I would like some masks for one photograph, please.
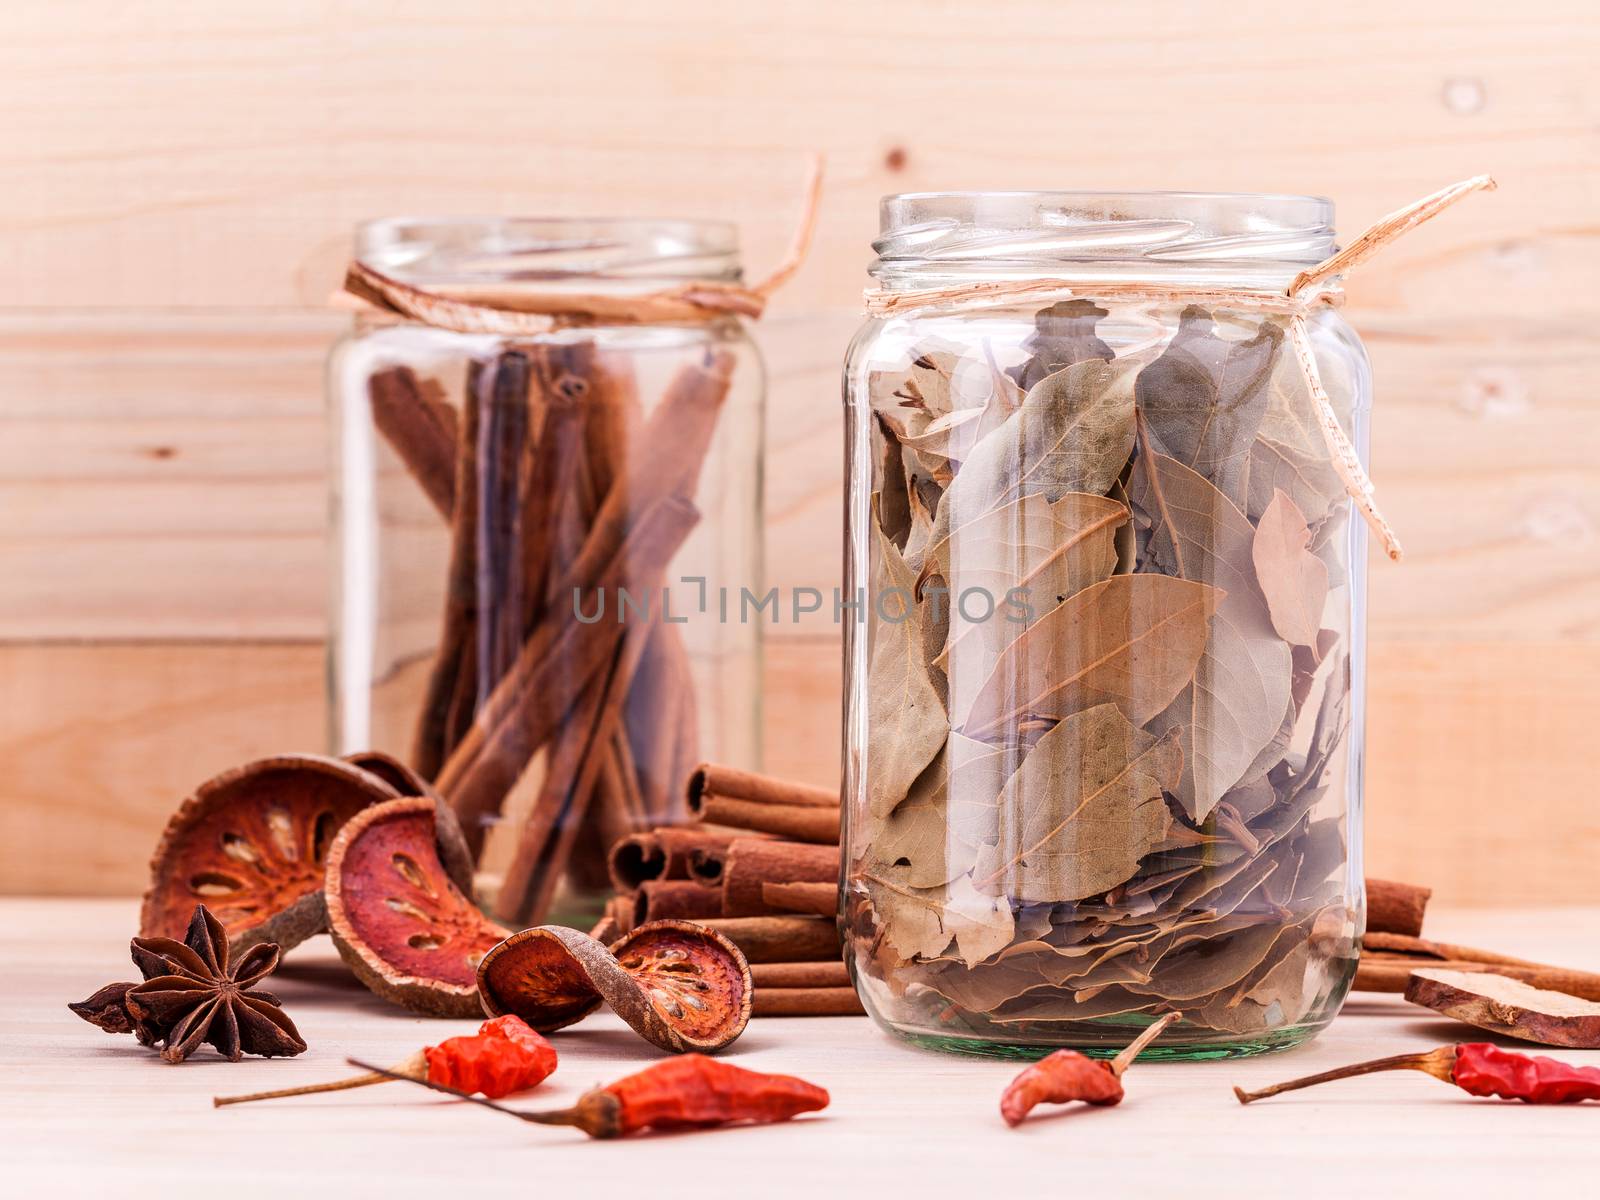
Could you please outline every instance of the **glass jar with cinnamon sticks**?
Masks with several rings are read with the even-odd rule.
[[[330,362],[338,566],[331,655],[332,739],[340,750],[374,747],[408,760],[454,808],[479,865],[479,882],[492,912],[506,923],[585,918],[606,887],[605,850],[617,839],[677,818],[689,773],[704,758],[760,761],[760,622],[720,618],[718,589],[760,588],[762,517],[760,466],[764,387],[762,366],[740,318],[740,267],[735,230],[719,223],[611,220],[409,219],[377,221],[361,228],[347,289],[370,303]]]
[[[860,622],[847,624],[845,908],[850,965],[867,1009],[908,1039],[957,1050],[1025,1055],[1060,1046],[1110,1051],[1164,1013],[1183,1014],[1159,1043],[1163,1055],[1244,1053],[1296,1044],[1330,1021],[1350,983],[1363,918],[1359,863],[1366,516],[1387,534],[1361,485],[1370,400],[1367,358],[1335,306],[1335,282],[1300,277],[1334,253],[1330,203],[1313,197],[1196,194],[962,193],[887,198],[867,319],[844,368],[850,452],[846,589],[868,591]]]

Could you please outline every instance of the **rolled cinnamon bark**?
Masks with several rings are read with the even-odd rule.
[[[850,987],[794,988],[764,988],[758,985],[752,993],[752,1016],[829,1016],[864,1015],[865,1011],[854,989]]]
[[[455,409],[440,397],[428,395],[414,372],[409,367],[397,365],[377,371],[369,378],[368,389],[374,425],[395,452],[433,506],[449,522],[454,509],[456,489],[457,417]]]
[[[1362,959],[1414,959],[1421,965],[1432,965],[1431,960],[1455,960],[1481,963],[1543,968],[1547,965],[1494,952],[1456,944],[1437,942],[1405,935],[1369,931],[1362,939]]]
[[[1358,966],[1353,985],[1355,991],[1398,993],[1405,991],[1413,970],[1424,968],[1499,974],[1520,980],[1535,987],[1561,992],[1587,1000],[1600,1001],[1600,974],[1550,967],[1534,968],[1453,960],[1405,961],[1399,962],[1373,960],[1364,956]]]
[[[483,364],[474,361],[469,368],[453,471],[457,500],[451,513],[451,540],[441,630],[413,740],[411,762],[423,777],[435,781],[451,748],[453,732],[461,726],[463,705],[471,692],[476,645],[474,632],[478,512],[477,458],[480,402],[478,383]],[[476,853],[482,839],[481,814],[473,814],[461,823],[470,848]]]
[[[1365,882],[1367,901],[1367,931],[1417,936],[1421,934],[1426,906],[1432,889],[1404,883],[1368,878]]]
[[[635,926],[652,920],[673,919],[697,921],[723,916],[720,894],[689,881],[679,880],[658,880],[644,884],[635,895],[632,922]]]
[[[792,988],[849,987],[848,969],[843,961],[829,960],[817,962],[756,963],[751,965],[751,976],[756,988]]]
[[[822,883],[830,891],[836,888],[840,869],[840,854],[837,846],[769,839],[739,839],[730,844],[726,853],[721,885],[722,914],[731,917],[769,915],[792,910],[767,902],[763,894],[764,884]]]
[[[685,498],[692,494],[732,376],[733,356],[716,350],[702,362],[680,369],[663,398],[636,434],[628,458],[637,466],[624,486],[613,487],[603,500],[582,546],[551,595],[571,598],[574,589],[636,588],[658,577],[689,531],[643,527],[674,509],[695,511]],[[455,808],[475,850],[481,847],[483,818],[495,811],[528,762],[561,723],[570,705],[609,656],[620,634],[620,622],[579,623],[570,603],[557,600],[529,636],[515,664],[482,705],[475,725],[450,754],[436,782]]]
[[[715,851],[720,856],[740,834],[692,827],[686,828],[660,827],[618,840],[612,844],[608,862],[610,878],[617,891],[632,895],[644,883],[654,880],[686,880],[690,878],[691,855],[698,850]]]
[[[839,908],[839,888],[836,883],[808,882],[765,884],[761,887],[763,901],[771,911],[829,916],[836,916]]]
[[[751,963],[796,962],[817,961],[841,957],[842,949],[836,920],[815,916],[768,916],[760,917],[706,919],[698,922],[725,935],[742,951]]]
[[[705,802],[715,799],[726,799],[781,806],[840,807],[840,796],[836,790],[746,771],[720,764],[701,763],[689,779],[687,798],[691,813],[700,815]]]
[[[805,805],[790,805],[737,800],[718,797],[707,797],[700,801],[698,815],[706,822],[757,832],[772,834],[788,840],[824,844],[837,844],[840,836],[840,809]]]
[[[525,644],[515,664],[485,701],[471,730],[451,754],[435,783],[453,805],[475,852],[482,844],[482,820],[497,809],[536,751],[563,725],[572,705],[614,653],[628,627],[617,621],[579,622],[571,608],[558,607]],[[699,514],[687,500],[672,498],[655,505],[643,516],[593,585],[613,593],[618,586],[638,587],[642,579],[656,579],[696,523]],[[636,623],[631,629],[648,630],[648,626]]]

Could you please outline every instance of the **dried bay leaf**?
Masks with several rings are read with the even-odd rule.
[[[1020,406],[992,433],[977,443],[948,487],[938,515],[939,529],[934,540],[1021,496],[1039,493],[1052,502],[1071,492],[1104,495],[1117,479],[1134,445],[1133,384],[1149,355],[1138,355],[1104,362],[1097,358],[1081,362],[1045,377],[1027,392]]]
[[[1162,354],[1140,373],[1136,388],[1137,404],[1154,437],[1167,454],[1206,477],[1241,510],[1246,506],[1250,451],[1268,407],[1268,386],[1283,338],[1283,330],[1271,320],[1262,320],[1255,337],[1242,342],[1218,337],[1210,312],[1195,305],[1181,312],[1179,328]]]
[[[1253,555],[1255,531],[1243,513],[1197,472],[1163,454],[1140,454],[1127,484],[1129,497],[1150,520],[1150,551],[1156,563],[1184,578],[1216,586],[1224,591],[1192,683],[1150,725],[1155,731],[1182,729],[1185,769],[1177,795],[1193,821],[1204,821],[1224,793],[1246,776],[1260,753],[1279,735],[1290,707],[1292,662],[1289,647],[1275,634],[1265,600],[1256,582]]]
[[[1034,331],[1021,343],[1030,356],[1026,362],[1005,372],[1025,391],[1047,376],[1075,363],[1092,359],[1111,361],[1115,351],[1095,333],[1098,320],[1109,314],[1090,300],[1073,299],[1058,302],[1038,311],[1034,318]]]
[[[1017,753],[951,733],[945,747],[914,783],[905,799],[886,814],[870,813],[883,819],[871,838],[870,851],[876,873],[917,888],[936,887],[970,871],[981,845],[997,837],[999,795],[1016,766]]]
[[[1252,544],[1252,556],[1257,581],[1263,593],[1274,629],[1283,640],[1298,646],[1316,645],[1328,594],[1328,572],[1323,562],[1307,548],[1312,534],[1304,517],[1289,495],[1279,489],[1259,521]]]
[[[954,942],[961,962],[971,966],[1002,950],[1013,938],[1013,920],[1010,906],[1005,898],[980,894],[964,876],[943,887],[925,889],[913,888],[879,876],[864,876],[871,896],[874,911],[892,948],[907,960],[939,956]]]
[[[1321,454],[1281,443],[1262,435],[1257,438],[1250,450],[1246,512],[1252,520],[1259,520],[1270,504],[1276,490],[1288,493],[1309,523],[1322,520],[1334,506],[1346,499],[1343,482],[1333,467],[1325,449]]]
[[[902,614],[898,621],[878,621],[869,667],[867,720],[871,734],[868,751],[867,782],[869,802],[874,812],[887,813],[906,796],[912,784],[944,746],[949,722],[928,665],[922,610],[914,601],[915,575],[879,525],[876,503],[874,507],[874,535],[877,546],[877,573],[881,583],[872,600],[875,605],[882,596],[885,612]]]
[[[1129,509],[1112,499],[1071,492],[1053,503],[1038,495],[1024,496],[954,531],[926,554],[922,571],[925,577],[937,570],[948,582],[944,604],[950,611],[950,640],[937,664],[951,680],[952,711],[963,712],[990,675],[1002,652],[1037,618],[1083,588],[1110,576],[1117,562],[1116,534],[1129,520]]]
[[[1207,642],[1208,627],[1222,593],[1204,584],[1152,574],[1120,575],[1083,589],[1039,618],[1008,646],[964,713],[956,715],[969,737],[1006,736],[1009,724],[1028,714],[1061,718],[1105,702],[1114,703],[1133,724],[1144,724],[1171,704],[1192,680]]]
[[[1000,794],[997,841],[980,850],[973,877],[978,891],[1000,893],[1026,903],[1051,903],[1096,895],[1131,877],[1143,856],[1165,836],[1171,820],[1162,792],[1175,786],[1182,767],[1176,736],[1157,738],[1131,724],[1113,704],[1104,704],[1069,716],[1040,738]]]

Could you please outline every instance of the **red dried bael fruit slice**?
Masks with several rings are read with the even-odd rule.
[[[470,858],[454,818],[428,798],[405,798],[372,807],[345,824],[328,854],[326,888],[330,933],[342,957],[366,986],[385,999],[425,1015],[460,1017],[480,1015],[476,973],[480,961],[507,933],[488,919],[451,879]]]
[[[435,789],[411,767],[393,756],[380,751],[368,750],[343,755],[343,761],[375,775],[391,786],[399,797],[424,796],[438,800],[439,796]]]
[[[478,983],[484,1011],[490,1015],[516,1014],[538,1031],[549,1031],[575,1023],[605,1002],[643,1038],[670,1052],[713,1051],[729,1045],[743,1032],[751,1012],[752,980],[744,956],[724,935],[687,921],[663,920],[641,925],[608,947],[576,930],[552,925],[523,930],[493,948],[478,967]]]
[[[326,854],[340,827],[361,809],[396,797],[396,790],[377,776],[338,759],[314,755],[283,755],[246,764],[221,774],[201,785],[170,819],[151,861],[151,883],[142,903],[140,936],[182,939],[196,905],[204,904],[222,923],[234,953],[257,942],[273,942],[286,950],[327,928],[323,891]]]

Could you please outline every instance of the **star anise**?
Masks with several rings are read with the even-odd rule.
[[[232,965],[223,926],[202,904],[195,909],[183,942],[161,937],[132,939],[131,955],[144,977],[142,984],[109,984],[81,1003],[68,1005],[75,1013],[109,1032],[134,1032],[141,1044],[160,1047],[163,1059],[182,1063],[201,1043],[208,1043],[233,1062],[246,1053],[269,1057],[298,1055],[307,1046],[273,995],[252,988],[275,969],[281,956],[278,945],[264,942],[251,947]]]

